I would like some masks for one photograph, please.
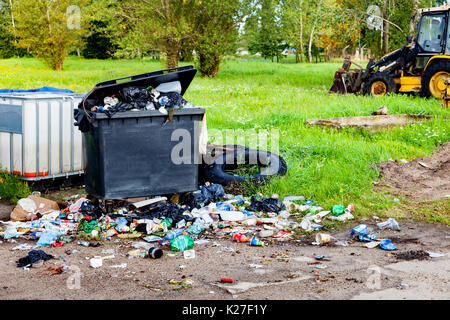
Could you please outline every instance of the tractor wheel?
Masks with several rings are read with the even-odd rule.
[[[440,99],[442,93],[446,88],[445,80],[450,79],[450,61],[442,60],[434,64],[433,64],[427,68],[422,77],[422,94],[426,97],[434,97]]]
[[[396,92],[396,85],[393,79],[390,75],[381,73],[376,73],[370,77],[367,82],[364,89],[364,93],[376,97],[380,97],[385,95],[390,92]]]

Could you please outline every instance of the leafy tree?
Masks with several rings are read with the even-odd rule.
[[[263,58],[268,58],[273,60],[276,56],[278,62],[285,47],[286,47],[281,20],[281,12],[280,3],[276,0],[255,0],[257,10],[255,10],[254,16],[247,19],[246,33],[249,38],[248,44],[250,53],[260,52]]]
[[[305,28],[307,22],[305,14],[306,14],[308,2],[307,0],[284,0],[281,2],[282,10],[282,15],[283,31],[284,37],[290,45],[296,48],[296,62],[302,62],[304,54]]]
[[[117,1],[107,0],[107,8],[102,12],[108,16],[113,17],[114,23],[111,31],[114,35],[113,39],[120,49],[115,55],[119,57],[129,57],[142,56],[145,52],[158,47],[166,56],[166,66],[169,68],[177,67],[180,56],[181,47],[184,41],[192,41],[192,19],[194,12],[195,0],[122,0]]]
[[[107,59],[112,57],[117,47],[113,44],[109,34],[107,31],[108,29],[107,23],[99,20],[95,20],[90,23],[90,28],[91,34],[83,39],[85,43],[85,47],[82,53],[83,57],[89,59]]]
[[[4,59],[13,57],[14,56],[22,56],[26,54],[26,50],[16,48],[14,42],[16,41],[14,35],[10,31],[14,24],[14,16],[12,15],[11,8],[12,0],[8,1],[0,1],[0,58]]]
[[[9,29],[17,37],[17,46],[28,50],[32,55],[41,60],[54,70],[62,70],[65,58],[71,50],[81,46],[82,35],[87,31],[84,19],[88,16],[88,12],[80,13],[81,8],[86,8],[87,0],[15,0],[12,10],[15,18],[15,27]]]
[[[249,1],[244,0],[204,0],[202,1],[197,1],[193,21],[194,25],[192,37],[194,42],[195,50],[198,56],[199,70],[203,76],[214,77],[218,74],[221,58],[225,55],[235,51],[238,41],[238,28],[239,24],[249,12]]]

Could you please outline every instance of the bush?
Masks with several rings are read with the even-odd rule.
[[[8,200],[13,203],[15,203],[22,198],[27,198],[31,191],[27,183],[21,180],[17,175],[8,173],[6,172],[0,171],[0,198],[3,200]]]

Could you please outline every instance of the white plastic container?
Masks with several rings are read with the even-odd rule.
[[[83,174],[85,166],[82,143],[82,134],[74,125],[73,111],[82,99],[82,95],[65,93],[9,93],[0,95],[0,169],[18,174],[25,180],[40,180],[66,176]]]

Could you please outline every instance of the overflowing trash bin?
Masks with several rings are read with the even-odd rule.
[[[182,97],[198,71],[191,66],[186,66],[107,81],[96,85],[83,99],[74,113],[76,124],[83,133],[87,167],[85,175],[86,192],[100,199],[116,199],[188,192],[198,190],[198,171],[200,123],[204,116],[206,110],[196,107]]]

